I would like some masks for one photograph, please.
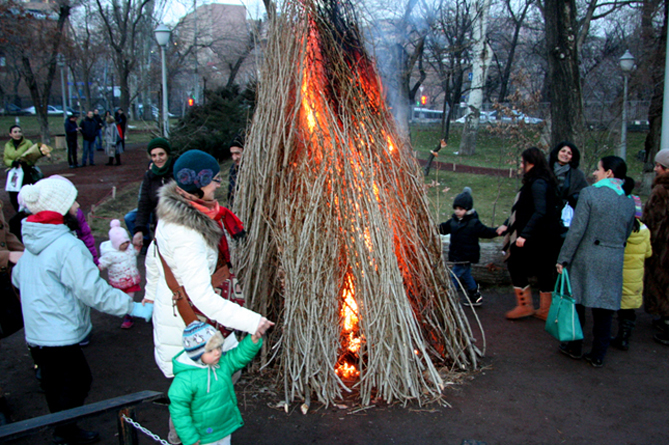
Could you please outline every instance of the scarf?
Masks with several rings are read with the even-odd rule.
[[[555,175],[558,182],[558,188],[562,188],[567,175],[570,169],[571,168],[569,164],[561,165],[556,161],[553,167],[553,171]]]
[[[624,195],[625,193],[622,188],[622,184],[624,183],[624,180],[616,178],[605,178],[592,185],[597,188],[604,187],[609,188],[613,190],[620,196]]]
[[[42,211],[35,214],[28,216],[27,221],[32,222],[46,224],[54,224],[52,225],[64,224],[64,216],[57,212],[51,211]]]
[[[17,149],[24,140],[23,136],[20,140],[12,139],[12,143],[13,143],[15,149]]]
[[[155,175],[159,177],[162,177],[171,172],[172,168],[172,161],[173,157],[169,156],[166,162],[163,166],[164,167],[157,167],[153,162],[151,165],[151,172]]]
[[[207,201],[189,193],[176,186],[176,191],[182,196],[190,202],[191,206],[213,220],[218,223],[219,227],[223,228],[234,238],[242,237],[245,234],[242,221],[232,212],[228,209],[222,206],[216,200]],[[225,264],[231,265],[229,249],[226,236],[222,236],[219,242],[219,252]]]
[[[514,244],[518,237],[517,229],[515,228],[516,212],[516,205],[520,197],[521,193],[520,190],[516,195],[512,207],[512,211],[510,216],[508,220],[508,228],[506,233],[503,239],[503,248],[504,256],[503,260],[507,261],[511,254],[511,245]]]

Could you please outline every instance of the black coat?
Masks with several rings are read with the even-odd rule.
[[[474,210],[471,214],[466,214],[462,219],[458,219],[455,214],[446,222],[439,224],[439,234],[450,234],[449,262],[463,262],[478,263],[480,259],[480,248],[478,238],[493,238],[497,236],[496,229],[488,227],[481,223],[477,214]]]
[[[78,127],[77,123],[72,121],[68,119],[65,123],[64,125],[66,134],[66,140],[69,142],[74,142],[76,145],[78,134]]]
[[[176,159],[171,157],[167,160],[172,164],[170,170],[167,174],[160,176],[155,175],[150,168],[145,174],[141,185],[134,231],[134,233],[142,232],[146,237],[151,216],[154,212],[158,203],[158,190],[173,179],[173,173],[172,168]]]
[[[88,141],[95,141],[98,134],[98,128],[99,130],[98,124],[95,119],[86,117],[80,122],[80,126],[83,138]]]

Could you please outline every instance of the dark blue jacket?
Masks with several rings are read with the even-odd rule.
[[[493,238],[497,236],[496,229],[488,227],[481,223],[476,211],[472,210],[461,219],[458,219],[455,214],[446,222],[439,224],[439,233],[443,235],[450,233],[449,262],[463,262],[478,263],[480,259],[480,248],[478,238]]]

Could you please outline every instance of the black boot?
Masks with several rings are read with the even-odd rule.
[[[115,165],[117,166],[121,165],[120,154],[117,154],[115,155],[116,163]]]
[[[109,161],[104,165],[109,166],[113,166],[114,164],[114,158],[112,157],[108,157]]]
[[[616,337],[612,339],[610,344],[617,349],[624,351],[628,351],[629,347],[629,340],[631,336],[632,331],[635,325],[634,321],[625,319],[627,320],[622,320],[619,324],[619,328],[618,333]]]
[[[479,286],[478,283],[475,289],[467,289],[468,300],[466,299],[462,304],[465,306],[470,306],[470,301],[472,306],[477,307],[481,306],[483,301],[482,296],[479,290]]]

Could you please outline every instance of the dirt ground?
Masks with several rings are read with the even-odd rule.
[[[484,304],[477,312],[485,329],[486,349],[482,370],[463,377],[461,384],[448,386],[444,395],[451,407],[379,404],[364,410],[350,400],[342,401],[342,406],[325,408],[315,403],[307,415],[301,414],[298,403],[291,404],[289,413],[275,407],[281,399],[282,387],[266,377],[247,372],[236,386],[239,403],[246,425],[233,434],[233,444],[387,444],[391,443],[462,444],[669,444],[669,348],[652,341],[651,317],[641,311],[629,352],[610,350],[603,368],[594,369],[584,361],[576,361],[557,352],[557,342],[544,332],[542,321],[531,319],[510,322],[503,315],[513,304],[510,288],[483,289]],[[93,311],[93,338],[85,350],[94,378],[87,404],[143,390],[167,391],[169,384],[153,362],[152,325],[139,320],[131,330],[120,330],[120,319]],[[0,383],[16,420],[48,414],[47,406],[32,369],[32,364],[21,331],[0,342]],[[143,147],[129,149],[122,167],[103,167],[104,160],[96,159],[97,167],[75,170],[54,166],[47,173],[75,173],[70,178],[79,187],[82,207],[98,202],[115,184],[119,187],[141,177],[147,161]],[[138,422],[162,437],[167,437],[167,406],[148,403],[137,407]],[[85,428],[100,430],[103,444],[117,444],[115,415],[108,414],[80,423]],[[13,444],[48,444],[51,432],[46,431],[30,437],[9,442]],[[140,433],[140,444],[155,443]],[[482,337],[478,335],[478,344],[482,347]]]

